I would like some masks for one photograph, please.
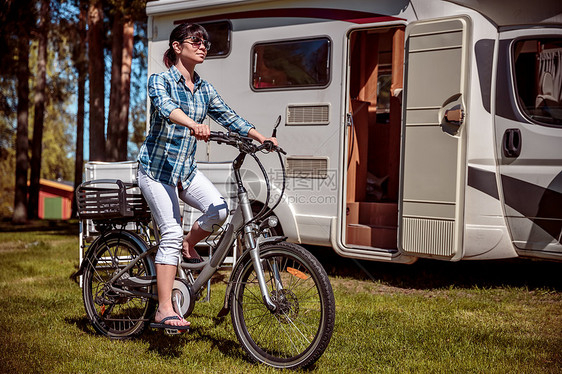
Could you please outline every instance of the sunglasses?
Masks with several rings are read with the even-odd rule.
[[[203,45],[207,51],[210,49],[211,45],[212,44],[208,41],[195,36],[190,36],[182,42],[186,42],[192,45],[196,48],[198,49]]]

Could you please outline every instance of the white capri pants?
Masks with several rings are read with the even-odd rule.
[[[228,215],[228,208],[225,200],[213,184],[198,169],[188,188],[179,192],[177,187],[156,181],[149,177],[139,164],[138,179],[138,184],[146,200],[159,229],[161,237],[159,248],[155,260],[155,264],[177,265],[181,255],[183,236],[183,230],[181,220],[181,215],[178,197],[187,204],[199,210],[204,213],[197,221],[202,229],[209,232],[213,231],[215,225],[221,225],[226,219]]]

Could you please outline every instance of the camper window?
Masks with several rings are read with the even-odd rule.
[[[232,25],[229,21],[220,21],[216,22],[202,22],[200,23],[207,31],[209,35],[209,40],[211,43],[212,48],[208,51],[207,58],[220,57],[226,57],[230,52],[230,45]]]
[[[258,90],[266,89],[322,87],[328,85],[330,77],[330,54],[331,44],[329,38],[315,38],[317,39],[295,40],[255,44],[253,49],[252,88]]]
[[[513,51],[515,78],[518,101],[523,112],[535,122],[548,125],[562,125],[562,39],[534,39],[532,40],[522,40],[515,43]]]

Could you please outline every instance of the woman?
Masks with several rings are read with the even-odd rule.
[[[212,85],[200,78],[194,70],[196,65],[204,61],[210,46],[206,30],[198,24],[181,24],[173,30],[169,39],[169,48],[164,55],[164,62],[168,70],[151,76],[148,83],[148,93],[151,101],[150,118],[150,130],[139,152],[139,169],[138,182],[158,225],[161,235],[160,245],[155,259],[159,307],[156,313],[153,327],[187,329],[190,323],[176,313],[172,307],[171,294],[180,254],[184,255],[184,261],[197,262],[201,260],[195,249],[195,245],[210,234],[214,225],[221,225],[227,217],[228,209],[224,199],[217,190],[197,168],[194,158],[197,140],[207,141],[210,134],[209,127],[201,123],[207,115],[227,129],[252,138],[262,143],[268,139],[277,145],[276,138],[266,138],[225,104]],[[200,210],[205,214],[195,222],[184,240],[178,197],[188,204]]]

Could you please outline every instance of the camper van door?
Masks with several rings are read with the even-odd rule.
[[[502,202],[513,243],[522,255],[556,257],[562,255],[561,235],[562,229],[562,28],[535,27],[508,30],[500,33],[496,73],[495,116],[496,145],[500,176],[499,181]]]
[[[468,53],[472,22],[466,17],[455,17],[411,23],[406,29],[405,89],[403,110],[402,185],[400,204],[399,247],[402,252],[417,256],[456,260],[462,258],[463,210],[466,161],[466,132],[464,120],[466,107]]]

